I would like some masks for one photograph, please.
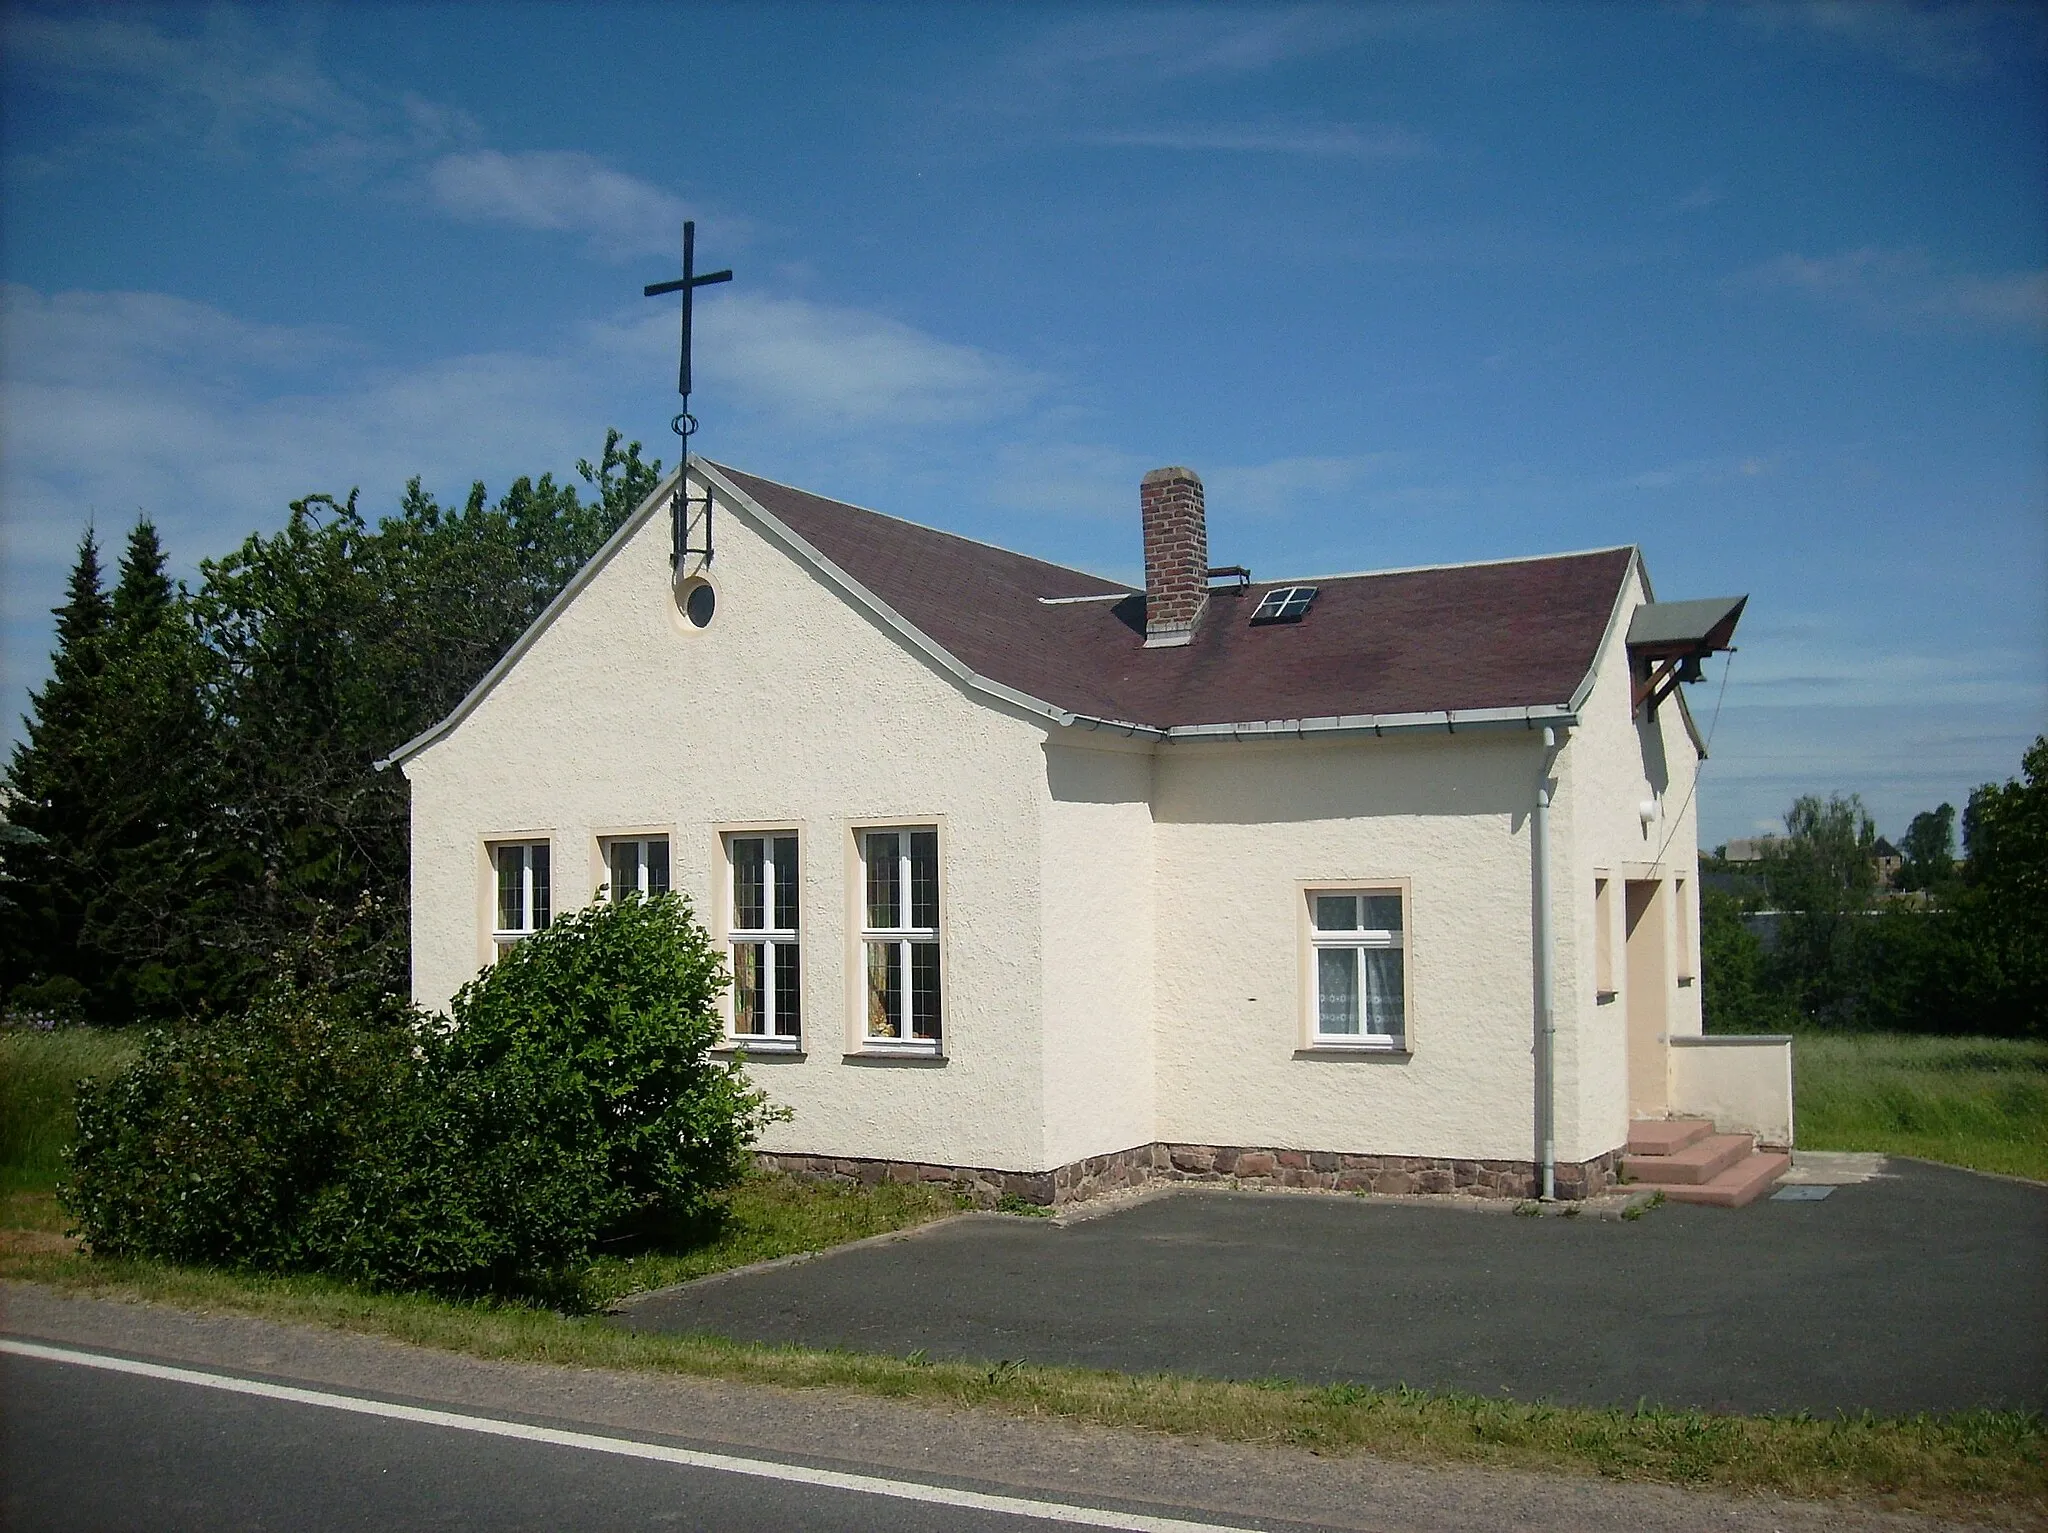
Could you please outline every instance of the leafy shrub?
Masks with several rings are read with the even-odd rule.
[[[138,1061],[120,1077],[80,1087],[71,1173],[58,1194],[97,1253],[278,1269],[319,1265],[308,1240],[308,1213],[409,1084],[411,1035],[406,1012],[392,1005],[373,1011],[350,1000],[302,990],[286,979],[239,1015],[184,1032],[151,1031]]]
[[[60,1195],[97,1253],[281,1270],[319,1270],[387,1285],[494,1291],[554,1289],[606,1233],[638,1218],[695,1215],[744,1172],[748,1147],[773,1113],[736,1067],[710,1060],[722,964],[678,897],[592,906],[529,938],[460,992],[447,1019],[282,980],[244,1014],[187,1032],[151,1034],[142,1059],[124,1077],[81,1091],[72,1175]]]
[[[460,992],[453,1003],[454,1030],[446,1040],[453,1068],[485,1073],[508,1068],[536,1078],[566,1068],[589,1095],[591,1145],[602,1149],[610,1177],[637,1212],[696,1213],[707,1194],[733,1184],[747,1169],[747,1150],[765,1123],[765,1101],[737,1068],[710,1060],[707,1052],[722,1039],[714,1003],[726,980],[723,963],[678,896],[643,899],[636,895],[574,913],[522,942]]]

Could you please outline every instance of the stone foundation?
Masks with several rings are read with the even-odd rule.
[[[1171,1182],[1202,1182],[1237,1186],[1386,1194],[1446,1194],[1520,1200],[1537,1196],[1540,1173],[1534,1162],[1358,1154],[1155,1142],[1120,1152],[1088,1158],[1044,1172],[1015,1172],[924,1163],[758,1152],[754,1159],[762,1168],[841,1184],[929,1183],[946,1185],[988,1208],[1007,1198],[1053,1208],[1126,1189]],[[1558,1197],[1575,1200],[1598,1195],[1618,1185],[1619,1149],[1583,1163],[1559,1163],[1554,1171]]]

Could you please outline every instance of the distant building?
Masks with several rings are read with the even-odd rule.
[[[1896,887],[1903,863],[1902,854],[1886,839],[1880,838],[1873,844],[1871,857],[1879,888],[1888,890]]]
[[[1724,851],[1723,860],[1730,863],[1754,863],[1762,860],[1771,846],[1781,838],[1774,835],[1765,835],[1760,837],[1735,839],[1728,842]]]

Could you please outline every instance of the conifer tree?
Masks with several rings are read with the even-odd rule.
[[[5,772],[7,820],[16,830],[0,849],[14,905],[0,944],[0,984],[16,1004],[31,1009],[76,1010],[97,976],[81,950],[80,937],[91,889],[89,848],[98,789],[99,739],[106,719],[104,677],[113,612],[104,589],[95,533],[88,527],[71,572],[65,604],[53,610],[58,620],[51,679],[31,697],[24,738],[16,745]]]
[[[188,617],[188,602],[166,573],[166,560],[155,526],[144,516],[129,536],[112,602],[102,689],[109,706],[98,740],[101,794],[92,825],[92,887],[80,938],[100,973],[99,1011],[125,1019],[169,1017],[189,1010],[204,994],[207,978],[194,926],[203,893],[202,848],[210,807],[206,790],[210,741],[201,696],[203,655]]]

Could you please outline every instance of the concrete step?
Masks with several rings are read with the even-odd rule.
[[[1757,1152],[1749,1155],[1707,1182],[1693,1185],[1668,1185],[1661,1188],[1668,1200],[1731,1208],[1742,1207],[1764,1196],[1790,1168],[1790,1155],[1774,1152]]]
[[[1636,1120],[1631,1122],[1625,1154],[1660,1156],[1676,1153],[1711,1135],[1715,1126],[1710,1119],[1676,1118],[1661,1120]]]
[[[1668,1187],[1706,1184],[1753,1152],[1754,1140],[1750,1135],[1710,1135],[1672,1153],[1651,1155],[1624,1155],[1622,1172],[1629,1181]]]

